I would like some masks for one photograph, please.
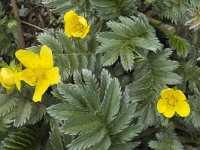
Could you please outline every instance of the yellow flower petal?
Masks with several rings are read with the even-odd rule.
[[[35,90],[33,97],[33,101],[36,102],[37,102],[41,101],[42,97],[42,96],[48,88],[49,86],[49,84],[47,80],[39,80],[36,85]]]
[[[164,113],[167,109],[167,101],[164,99],[159,99],[159,100],[157,104],[157,109],[159,113]]]
[[[18,79],[19,75],[18,77],[19,72],[17,71],[21,71],[19,69],[17,70],[16,66],[13,66],[11,67],[7,65],[5,66],[7,67],[1,68],[0,73],[0,77],[2,86],[7,89],[7,91],[12,92],[8,90],[10,90],[14,88],[13,87],[16,85],[18,90],[20,91],[21,85],[19,77]]]
[[[68,23],[73,23],[77,20],[78,16],[75,12],[76,11],[71,10],[65,14],[64,17],[64,21]]]
[[[186,99],[186,98],[182,91],[180,90],[174,90],[173,94],[176,99],[176,100],[181,101],[185,101]]]
[[[14,72],[9,68],[1,68],[0,75],[1,73],[2,83],[4,83],[4,85],[6,85],[11,86],[15,84],[14,79]]]
[[[164,116],[168,118],[171,118],[175,113],[175,109],[173,107],[169,107],[169,105],[167,109],[163,114]]]
[[[15,77],[14,79],[16,86],[19,91],[21,90],[21,82],[18,77]]]
[[[48,46],[44,45],[41,47],[40,53],[41,65],[41,67],[45,68],[49,68],[53,67],[54,63],[53,60],[52,51]]]
[[[77,18],[78,20],[78,15],[72,10],[71,10],[64,15],[65,28],[65,32],[69,38],[70,37],[72,36],[71,32],[72,34],[73,26],[78,22]]]
[[[35,53],[31,51],[27,50],[19,50],[15,52],[15,55],[18,60],[27,68],[36,68],[38,67],[40,63],[40,59],[38,55],[38,54]]]
[[[9,90],[10,89],[14,86],[10,85],[7,85],[3,82],[1,82],[2,86],[7,89]]]
[[[65,27],[65,32],[68,37],[78,37],[83,38],[88,34],[90,27],[87,22],[87,21],[84,17],[80,16],[73,11],[71,9],[70,11],[66,13],[64,17]]]
[[[48,71],[46,75],[47,77],[47,79],[50,85],[56,84],[60,82],[61,78],[59,72],[59,68],[58,67],[54,67],[52,68]]]
[[[172,95],[174,90],[171,88],[167,88],[161,91],[161,97],[164,98],[170,98]]]
[[[181,101],[177,103],[176,102],[175,110],[179,116],[180,115],[182,117],[187,117],[190,113],[190,107],[188,103],[186,102],[188,101]]]
[[[84,32],[81,33],[83,34],[79,37],[83,38],[88,34],[90,27],[87,22],[86,19],[80,16],[79,18],[79,22],[84,26]]]
[[[35,71],[31,69],[26,69],[22,71],[19,77],[21,81],[22,80],[25,81],[27,83],[31,86],[35,86],[36,84],[37,78],[38,77],[34,75],[35,73]]]

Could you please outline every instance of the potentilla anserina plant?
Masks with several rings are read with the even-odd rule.
[[[200,67],[200,41],[199,27],[200,23],[200,0],[56,0],[22,1],[11,0],[0,2],[0,63],[0,150],[137,150],[196,150],[200,149]]]

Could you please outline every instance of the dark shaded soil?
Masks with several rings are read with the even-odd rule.
[[[47,30],[52,30],[56,29],[57,30],[63,26],[61,22],[62,20],[59,15],[51,12],[43,6],[40,0],[16,0],[17,2],[18,7],[21,21],[25,39],[26,47],[37,45],[37,41],[36,37],[39,33],[44,32],[42,29]],[[4,6],[5,14],[8,16],[13,17],[12,7],[10,1],[6,0],[2,0],[3,6]]]

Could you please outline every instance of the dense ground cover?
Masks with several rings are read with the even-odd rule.
[[[200,150],[200,74],[199,63],[200,57],[199,50],[200,4],[199,0],[72,0],[13,0],[9,1],[3,0],[0,4],[0,81],[1,85],[0,92],[0,149],[5,150],[120,150],[142,149],[169,150]]]

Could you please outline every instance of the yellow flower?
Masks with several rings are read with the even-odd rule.
[[[73,10],[70,10],[70,11],[66,13],[64,17],[65,27],[65,32],[68,37],[78,37],[83,38],[88,34],[90,27],[87,22],[85,18],[76,14]]]
[[[19,66],[9,67],[11,66],[6,66],[0,69],[0,81],[3,87],[7,89],[8,90],[10,90],[16,85],[17,88],[20,92],[21,88],[21,82],[19,77],[20,75],[20,68]]]
[[[20,62],[27,68],[21,72],[20,79],[24,81],[30,85],[31,86],[35,86],[35,91],[33,97],[33,101],[36,102],[41,101],[43,95],[50,85],[56,84],[60,82],[61,78],[59,74],[59,68],[57,67],[53,67],[54,65],[54,63],[51,49],[48,46],[44,45],[41,48],[40,53],[39,55],[31,51],[25,50],[18,50],[15,54],[15,55]]]
[[[161,91],[160,98],[158,101],[157,106],[158,112],[163,114],[165,117],[170,118],[175,114],[175,112],[182,117],[187,117],[189,115],[190,111],[190,107],[186,100],[186,98],[182,91],[176,89],[168,88]]]

